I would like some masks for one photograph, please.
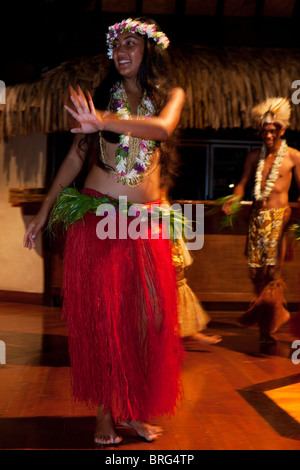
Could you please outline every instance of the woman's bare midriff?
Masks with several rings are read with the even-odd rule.
[[[126,196],[128,201],[128,202],[145,203],[151,202],[159,200],[161,196],[160,177],[160,166],[158,162],[159,160],[159,150],[157,149],[153,155],[153,162],[149,169],[149,173],[139,185],[135,186],[130,186],[117,181],[117,177],[115,173],[106,171],[96,165],[92,167],[85,181],[84,186],[87,188],[93,189],[103,194],[107,195],[116,199],[120,196]],[[105,151],[106,163],[115,168],[115,156],[116,145],[107,143],[105,143]]]

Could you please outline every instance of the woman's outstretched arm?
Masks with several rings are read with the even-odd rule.
[[[79,124],[79,127],[70,130],[74,133],[91,133],[99,131],[108,131],[124,135],[129,135],[143,139],[160,141],[165,140],[172,134],[179,122],[181,113],[185,99],[185,94],[182,88],[177,87],[172,90],[165,106],[158,116],[142,119],[134,115],[129,120],[119,119],[117,115],[113,113],[108,114],[95,109],[91,96],[87,93],[87,100],[81,91],[77,93],[73,90],[71,94],[71,99],[74,105],[74,110],[68,106],[64,106],[67,110]]]

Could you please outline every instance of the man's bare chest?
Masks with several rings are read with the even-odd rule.
[[[291,173],[293,168],[293,164],[289,156],[288,152],[287,152],[277,169],[277,171],[278,177],[283,178],[288,177]],[[264,165],[262,171],[262,181],[265,181],[269,177],[273,170],[276,163],[276,155],[268,155],[265,160]]]

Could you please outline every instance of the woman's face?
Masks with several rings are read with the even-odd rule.
[[[113,58],[115,66],[118,72],[125,78],[136,78],[144,55],[144,48],[145,46],[143,38],[133,33],[125,32],[118,35],[114,42],[113,49]]]

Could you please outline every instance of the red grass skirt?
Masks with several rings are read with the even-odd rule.
[[[170,240],[166,239],[109,239],[100,240],[96,233],[96,226],[102,218],[92,213],[86,213],[84,221],[77,222],[68,229],[64,261],[63,314],[67,321],[69,340],[69,349],[71,364],[71,379],[74,397],[78,401],[94,405],[104,405],[104,409],[111,412],[115,420],[125,420],[138,419],[144,421],[163,414],[173,414],[181,392],[180,377],[183,352],[179,336],[177,305],[176,275],[172,262]],[[104,196],[93,190],[84,189],[84,192],[92,196]]]

